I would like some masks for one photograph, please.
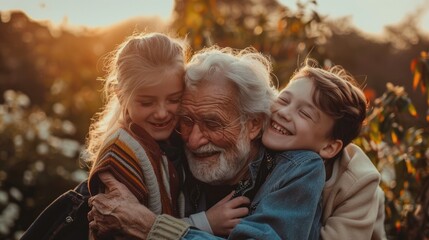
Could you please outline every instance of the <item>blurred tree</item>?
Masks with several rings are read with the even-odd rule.
[[[312,8],[316,8],[316,1],[298,1],[294,11],[274,0],[229,1],[225,0],[176,0],[172,23],[167,27],[158,20],[133,19],[105,29],[92,30],[88,29],[70,30],[64,26],[54,27],[33,21],[24,14],[17,12],[0,12],[0,93],[5,97],[0,102],[0,239],[15,239],[50,201],[85,177],[85,173],[78,163],[78,152],[88,130],[90,119],[101,104],[99,90],[102,85],[95,79],[104,75],[102,64],[103,57],[128,35],[135,31],[148,31],[169,29],[187,37],[194,50],[215,44],[225,47],[241,48],[252,46],[270,57],[280,86],[285,84],[294,70],[306,56],[311,56],[327,66],[339,63],[359,78],[365,75],[367,86],[375,99],[368,116],[368,123],[357,143],[365,149],[382,174],[383,180],[382,185],[386,193],[386,228],[391,239],[406,239],[407,235],[411,236],[413,220],[409,217],[416,205],[416,197],[421,192],[423,179],[428,179],[429,154],[424,154],[428,146],[428,123],[419,121],[421,103],[414,101],[420,94],[407,95],[406,90],[413,85],[423,91],[425,99],[429,99],[427,88],[429,74],[427,54],[418,54],[428,46],[428,40],[407,22],[402,25],[388,28],[389,41],[375,41],[350,28],[345,19],[329,24]],[[408,70],[409,60],[418,56],[411,65],[412,74]],[[408,34],[402,36],[404,28]]]
[[[0,105],[0,151],[0,239],[17,239],[20,232],[24,231],[41,211],[55,198],[61,194],[66,189],[74,187],[79,182],[86,178],[86,171],[75,168],[78,164],[77,160],[81,149],[81,143],[67,137],[75,133],[75,126],[70,121],[55,117],[50,117],[37,106],[32,106],[29,98],[23,93],[7,89],[4,93],[4,103]]]
[[[270,56],[274,63],[274,72],[279,81],[279,85],[286,83],[299,62],[309,55],[314,58],[321,59],[316,42],[325,36],[321,18],[316,11],[309,10],[312,6],[316,5],[316,1],[297,2],[297,11],[293,11],[274,0],[255,0],[251,1],[241,0],[234,1],[224,0],[175,0],[172,28],[178,30],[179,35],[188,37],[194,51],[196,51],[206,46],[217,45],[224,47],[241,48],[252,46],[261,52]]]
[[[417,232],[413,229],[414,225],[409,223],[410,217],[414,212],[416,204],[415,200],[420,191],[422,183],[422,179],[429,175],[427,164],[429,161],[428,151],[429,147],[429,129],[410,127],[408,128],[404,126],[404,120],[408,117],[417,118],[417,113],[413,103],[403,87],[398,86],[388,83],[386,92],[380,97],[375,100],[368,113],[367,122],[359,138],[355,140],[356,144],[360,145],[372,160],[379,170],[382,177],[381,185],[386,195],[386,217],[385,221],[386,231],[390,239],[415,239]]]
[[[417,57],[411,61],[411,71],[413,74],[413,89],[416,90],[419,86],[421,91],[426,97],[426,103],[428,107],[429,105],[429,92],[428,88],[429,84],[429,52],[422,51],[419,57]],[[428,109],[426,113],[426,121],[429,122],[429,106]]]
[[[87,134],[91,117],[101,105],[101,82],[95,80],[105,74],[97,68],[103,65],[103,56],[126,37],[139,29],[146,29],[143,25],[152,21],[144,19],[131,20],[123,24],[103,30],[91,31],[84,29],[73,31],[63,26],[53,27],[29,19],[24,13],[0,11],[0,97],[0,115],[0,239],[18,239],[21,232],[26,229],[37,216],[51,201],[86,177],[86,168],[78,162],[79,152]]]
[[[1,93],[7,89],[14,89],[19,84],[22,91],[27,93],[31,97],[39,104],[44,101],[44,85],[41,77],[38,72],[34,63],[34,58],[32,54],[32,49],[34,46],[29,43],[33,40],[37,42],[38,39],[33,39],[33,34],[26,29],[31,23],[25,14],[19,12],[13,13],[7,13],[1,12],[0,14],[2,21],[0,21],[0,50],[0,85]],[[39,32],[38,36],[46,35],[47,29],[45,28],[40,28],[34,32]],[[30,83],[28,82],[28,76],[33,76]],[[6,21],[2,19],[8,19]]]
[[[413,92],[413,74],[410,70],[410,59],[415,59],[423,49],[427,51],[429,44],[429,40],[428,35],[422,32],[414,25],[416,21],[413,21],[407,18],[402,20],[399,24],[390,26],[385,29],[385,34],[381,37],[370,36],[354,28],[349,18],[342,18],[329,21],[325,19],[326,29],[326,41],[319,45],[319,49],[323,55],[333,63],[342,65],[370,90],[375,92],[375,96],[380,96],[386,91],[386,82],[391,82],[392,84],[404,87],[406,92]],[[424,112],[428,109],[425,103],[425,96],[421,94],[411,94],[409,96],[415,105],[417,112]],[[425,114],[419,114],[418,118],[410,118],[404,119],[403,123],[406,128],[414,126],[423,127],[428,124],[424,118]]]
[[[77,130],[73,138],[80,141],[84,139],[88,129],[89,120],[100,105],[100,99],[97,91],[102,86],[95,80],[99,74],[96,69],[98,60],[104,49],[103,45],[98,36],[92,36],[87,32],[83,31],[76,35],[63,29],[48,28],[40,23],[30,21],[26,15],[20,12],[0,12],[1,19],[8,19],[0,22],[0,94],[9,89],[19,90],[30,97],[34,103],[40,107],[49,115],[53,114],[71,119],[77,126]]]

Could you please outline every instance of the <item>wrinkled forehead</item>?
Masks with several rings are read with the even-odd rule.
[[[233,112],[238,112],[238,92],[235,86],[229,80],[209,81],[203,81],[191,88],[186,88],[182,100],[181,109],[192,113],[197,114],[201,112],[216,111]]]

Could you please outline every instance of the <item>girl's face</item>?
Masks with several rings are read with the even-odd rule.
[[[158,81],[158,84],[151,86],[143,86],[135,90],[133,95],[130,97],[127,109],[127,113],[132,122],[138,125],[151,135],[156,141],[168,139],[170,135],[176,126],[177,121],[176,114],[180,103],[184,88],[184,79],[173,71],[165,71],[167,72],[147,75],[148,78],[157,78],[149,80]]]
[[[296,150],[300,149],[307,150],[311,150],[319,153],[326,143],[330,141],[330,133],[334,124],[334,119],[323,112],[314,104],[312,98],[314,86],[312,80],[304,77],[290,82],[281,92],[272,107],[272,113],[270,125],[264,132],[262,140],[265,146],[270,149],[277,150]]]

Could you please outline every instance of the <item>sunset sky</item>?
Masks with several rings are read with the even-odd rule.
[[[92,27],[107,26],[121,21],[131,17],[142,16],[158,16],[166,20],[170,17],[173,7],[173,0],[123,0],[119,1],[115,0],[44,0],[0,0],[0,11],[16,9],[22,10],[35,20],[50,20],[57,25],[67,19],[67,23],[73,26],[77,26],[82,25]],[[355,26],[368,33],[381,34],[385,25],[390,25],[399,23],[405,15],[415,14],[418,9],[423,12],[419,22],[420,26],[424,31],[429,33],[429,0],[354,0],[350,1],[342,0],[318,0],[318,6],[314,9],[322,15],[327,15],[332,19],[345,16],[351,16]],[[290,7],[295,7],[296,0],[280,0],[280,2]]]

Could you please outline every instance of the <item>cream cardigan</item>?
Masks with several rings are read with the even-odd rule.
[[[326,182],[323,192],[323,211],[322,218],[321,239],[331,240],[336,239],[346,240],[349,239],[357,239],[361,240],[370,239],[386,239],[383,222],[384,218],[384,195],[382,191],[379,187],[380,175],[378,171],[370,160],[362,150],[357,146],[353,144],[349,144],[344,150],[342,158],[334,163],[332,175],[330,179]]]

